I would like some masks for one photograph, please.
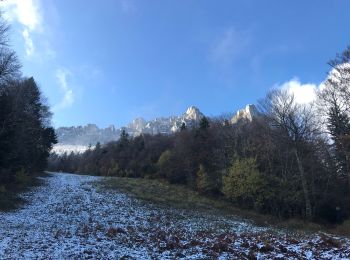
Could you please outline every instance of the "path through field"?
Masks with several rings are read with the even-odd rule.
[[[350,241],[345,239],[333,238],[327,235],[316,234],[308,237],[301,235],[289,235],[282,231],[277,232],[267,228],[259,228],[246,221],[242,221],[232,216],[221,216],[207,212],[189,211],[161,207],[137,200],[125,194],[115,191],[101,191],[95,183],[101,179],[96,177],[59,173],[55,173],[50,177],[44,179],[45,184],[22,195],[28,202],[20,209],[13,212],[0,213],[0,259],[188,259],[255,259],[264,259],[268,258],[277,259],[350,259]]]

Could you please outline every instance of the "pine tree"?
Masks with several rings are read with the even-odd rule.
[[[125,128],[123,128],[120,135],[120,141],[121,143],[125,143],[128,142],[129,136],[130,135],[126,132]]]
[[[197,180],[196,178],[197,188],[198,190],[205,193],[209,193],[211,192],[215,189],[215,185],[214,180],[211,179],[206,170],[202,164],[200,164],[199,169],[197,173]]]
[[[182,131],[186,130],[187,127],[186,126],[185,122],[182,122],[180,129],[180,131]]]
[[[204,116],[200,121],[199,124],[199,128],[202,130],[208,129],[210,125],[209,120],[208,121],[207,117]]]

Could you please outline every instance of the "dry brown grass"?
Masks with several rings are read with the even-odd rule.
[[[45,172],[41,172],[32,176],[26,176],[17,183],[16,184],[0,185],[0,211],[9,211],[14,210],[20,205],[26,202],[21,199],[18,196],[19,193],[24,192],[31,188],[32,187],[38,186],[42,184],[42,181],[36,177],[47,177],[51,176],[49,174]]]
[[[120,178],[110,177],[101,182],[104,188],[119,190],[142,200],[155,203],[160,206],[168,206],[183,209],[194,210],[215,211],[224,214],[234,215],[238,217],[253,220],[258,225],[262,226],[273,222],[273,218],[269,216],[258,214],[252,211],[240,209],[234,206],[230,202],[213,197],[209,197],[190,189],[183,185],[169,184],[168,182],[161,180],[134,178]]]
[[[184,209],[212,211],[216,211],[222,214],[227,214],[234,215],[240,218],[248,219],[260,226],[272,225],[279,229],[286,229],[293,232],[313,233],[321,231],[346,236],[350,236],[350,220],[346,221],[340,226],[330,228],[316,223],[308,222],[298,219],[281,220],[271,216],[259,214],[252,211],[240,209],[236,207],[229,202],[219,198],[209,197],[192,190],[183,185],[170,184],[163,180],[146,179],[136,178],[125,178],[112,177],[103,179],[102,184],[104,188],[117,189],[133,196],[139,199],[165,206],[169,206]]]
[[[342,225],[340,225],[335,228],[335,232],[338,234],[343,235],[350,236],[350,220],[347,220],[343,222]]]

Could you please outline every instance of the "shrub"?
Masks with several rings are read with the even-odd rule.
[[[200,164],[199,169],[197,173],[196,185],[198,190],[204,193],[208,193],[212,192],[215,188],[215,181],[210,178],[210,177],[202,164]]]
[[[112,168],[108,169],[107,174],[107,176],[117,176],[118,174],[119,169],[118,164],[115,164]]]
[[[15,176],[16,182],[20,185],[26,186],[27,185],[31,182],[31,178],[28,174],[24,169],[23,167],[22,169],[16,172]]]
[[[251,207],[262,207],[256,204],[262,204],[264,200],[264,190],[268,188],[262,174],[258,171],[255,159],[249,158],[246,159],[236,160],[232,166],[230,167],[227,175],[223,177],[223,186],[222,190],[224,194],[229,200],[246,204],[246,206]]]
[[[164,177],[167,175],[171,168],[170,160],[172,156],[172,152],[169,150],[167,150],[163,152],[159,158],[157,164],[158,172],[159,176]]]

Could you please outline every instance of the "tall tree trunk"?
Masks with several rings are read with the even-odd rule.
[[[350,188],[350,157],[349,155],[350,141],[349,141],[350,139],[344,140],[346,142],[349,142],[344,145],[345,147],[344,146],[345,160],[346,170],[345,174],[347,175],[348,179],[348,185]]]
[[[312,210],[311,203],[308,190],[307,183],[303,167],[296,148],[293,148],[294,152],[297,162],[300,175],[301,179],[304,196],[305,202],[305,214],[307,219],[310,220],[311,220],[312,216]]]

